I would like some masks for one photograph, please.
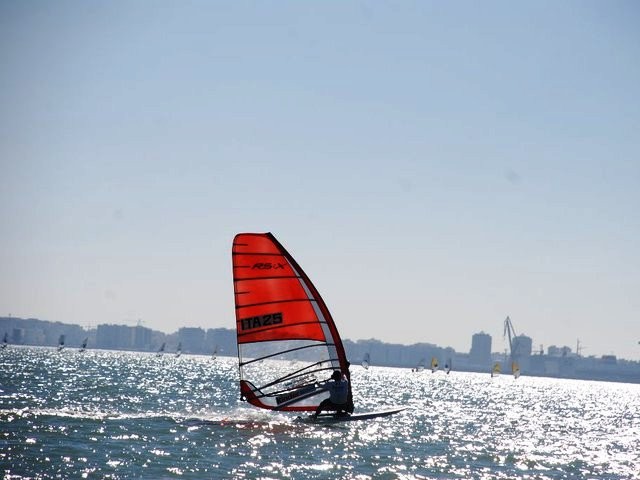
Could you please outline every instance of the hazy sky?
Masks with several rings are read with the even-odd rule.
[[[426,341],[468,352],[472,334],[483,330],[493,335],[493,350],[503,350],[502,321],[509,314],[518,332],[532,336],[535,346],[584,344],[584,354],[609,354],[640,360],[640,5],[637,1],[495,2],[35,2],[1,1],[0,12],[0,314],[87,324],[141,322],[169,333],[182,326],[235,328],[230,247],[235,233],[272,231],[297,259],[323,295],[344,338],[407,343]]]

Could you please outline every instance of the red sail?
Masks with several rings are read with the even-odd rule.
[[[235,236],[232,251],[237,330],[242,395],[253,404],[263,408],[283,410],[313,410],[328,394],[319,384],[329,376],[332,370],[340,370],[348,376],[347,361],[342,343],[330,313],[315,287],[297,263],[272,234],[245,233]]]

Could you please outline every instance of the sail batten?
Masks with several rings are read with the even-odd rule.
[[[244,305],[240,306],[236,306],[236,309],[257,306],[267,305],[280,303],[293,302],[313,302],[316,300],[305,298],[298,299],[280,300],[274,301],[262,302],[251,304]],[[250,294],[253,292],[242,292],[238,294]]]
[[[297,275],[293,275],[291,276],[276,276],[270,277],[266,276],[252,277],[243,277],[242,280],[250,281],[253,280],[272,280],[276,279],[280,280],[285,279],[299,279],[303,278]],[[246,268],[250,268],[252,267],[248,267]]]
[[[278,355],[286,354],[305,349],[312,348],[322,347],[325,345],[319,345],[316,344],[312,345],[307,345],[287,350],[281,351],[250,360],[244,362],[240,362],[240,366],[243,366],[259,361],[274,357]]]
[[[249,233],[237,235],[233,243],[232,256],[241,395],[252,404],[261,408],[298,411],[312,410],[329,395],[323,386],[326,371],[340,370],[348,377],[348,366],[342,342],[329,311],[312,282],[289,253],[270,233],[260,234]]]
[[[327,367],[321,368],[314,370],[307,370],[310,368],[321,365],[328,362],[322,361],[299,370],[290,374],[288,374],[260,387],[262,389],[281,383],[285,381],[289,381],[293,380],[297,378],[304,377],[311,373],[315,373],[328,370],[331,370],[331,367]],[[280,393],[278,390],[272,393]],[[286,391],[287,389],[281,390]]]

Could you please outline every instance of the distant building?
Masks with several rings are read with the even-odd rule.
[[[134,349],[139,350],[146,350],[150,349],[152,340],[152,330],[148,328],[139,325],[133,328],[133,345]]]
[[[491,349],[492,339],[490,335],[483,332],[477,333],[472,336],[472,344],[469,356],[469,359],[472,364],[481,365],[491,365]]]
[[[113,349],[128,349],[132,347],[133,333],[132,328],[125,325],[118,325],[102,324],[97,326],[96,339],[96,345],[98,348]]]
[[[32,328],[28,329],[25,329],[24,336],[24,343],[31,345],[42,345],[46,344],[46,336],[44,330],[41,328]]]
[[[20,328],[13,328],[11,338],[11,343],[16,344],[22,344],[24,341],[24,329]]]
[[[452,349],[444,349],[435,345],[426,343],[418,343],[411,345],[394,344],[382,342],[375,339],[359,340],[355,342],[347,339],[343,339],[343,344],[348,360],[354,365],[360,365],[363,359],[368,356],[370,366],[376,366],[415,367],[421,362],[427,363],[433,357],[437,358],[440,364],[444,365],[452,355]]]
[[[554,356],[565,357],[569,356],[572,352],[571,348],[567,346],[559,347],[553,345],[549,347],[548,346],[547,352],[549,356]]]
[[[520,335],[512,338],[513,350],[513,355],[518,359],[531,356],[532,352],[532,338],[525,335]]]
[[[201,328],[183,327],[178,330],[178,341],[181,342],[183,351],[194,353],[200,353],[203,351],[205,340],[205,331]]]
[[[208,329],[206,333],[205,344],[205,349],[206,353],[213,353],[214,349],[216,349],[218,355],[229,356],[234,356],[238,354],[237,345],[237,340],[236,331],[234,330],[223,328],[218,328],[214,329]]]

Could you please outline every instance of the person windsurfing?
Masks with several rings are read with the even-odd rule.
[[[346,377],[339,370],[335,370],[324,388],[330,392],[330,397],[322,401],[318,406],[313,416],[314,420],[323,410],[332,411],[336,411],[336,415],[346,415],[349,408],[349,382]]]

